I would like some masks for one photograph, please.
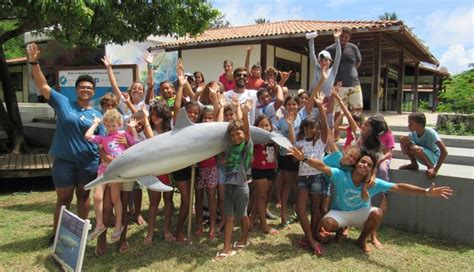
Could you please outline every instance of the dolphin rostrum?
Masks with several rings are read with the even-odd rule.
[[[216,155],[228,149],[232,144],[227,132],[228,122],[220,122],[192,123],[189,119],[183,107],[180,112],[174,128],[170,131],[153,137],[130,147],[123,153],[114,159],[108,166],[104,174],[86,185],[84,189],[89,190],[98,185],[115,182],[123,182],[137,180],[138,178],[151,175],[156,176],[166,174],[183,168]],[[266,143],[273,141],[283,148],[287,149],[292,146],[288,139],[276,132],[271,133],[258,127],[251,126],[250,130],[251,138],[254,143]]]

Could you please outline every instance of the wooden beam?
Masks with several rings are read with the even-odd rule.
[[[266,70],[267,66],[267,43],[265,42],[263,42],[261,43],[260,58],[261,73],[263,76],[263,72]]]
[[[389,108],[387,104],[388,104],[388,79],[389,69],[389,65],[386,65],[384,78],[383,89],[383,111],[388,111]]]
[[[405,72],[404,59],[404,50],[401,50],[399,54],[399,59],[398,66],[399,64],[398,70],[397,81],[396,102],[395,108],[397,112],[397,113],[401,114],[402,112],[402,106],[403,100],[402,102],[403,94],[404,73]]]
[[[401,45],[400,44],[400,43],[396,41],[386,33],[383,33],[381,34],[383,38],[394,46],[401,50],[405,51],[404,54],[410,58],[416,60],[416,62],[419,62],[419,58],[413,53],[408,50],[408,49]]]
[[[418,110],[418,92],[419,74],[419,63],[418,61],[415,65],[414,77],[414,81],[412,89],[413,94],[412,111],[413,112],[417,112]]]
[[[438,82],[438,78],[436,74],[434,75],[433,76],[433,90],[432,95],[433,93],[432,102],[432,112],[435,112],[436,110],[438,99],[438,90],[437,86]]]
[[[381,42],[380,34],[376,33],[374,36],[373,62],[372,79],[371,93],[371,97],[370,101],[371,101],[370,109],[372,113],[378,113],[379,111],[379,95],[378,95],[380,83],[380,77],[381,55],[381,45],[380,40]]]

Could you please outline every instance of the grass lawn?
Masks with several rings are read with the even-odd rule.
[[[274,236],[265,236],[259,232],[252,232],[250,239],[251,244],[246,250],[216,264],[210,260],[222,246],[221,239],[211,243],[205,238],[195,239],[191,245],[180,245],[164,242],[161,238],[162,215],[161,207],[153,246],[144,247],[142,242],[147,226],[129,225],[129,234],[130,251],[125,255],[119,255],[116,243],[109,243],[107,254],[100,259],[94,255],[95,242],[90,242],[86,249],[83,266],[83,270],[94,271],[127,270],[151,270],[168,271],[199,270],[203,271],[216,270],[270,270],[275,271],[332,270],[474,270],[474,247],[441,241],[424,236],[407,233],[388,228],[380,228],[379,239],[385,244],[385,248],[366,255],[354,244],[359,232],[352,229],[350,239],[338,244],[324,245],[325,255],[319,258],[296,246],[296,240],[302,238],[303,232],[297,223],[292,225],[290,230],[285,230]],[[29,271],[60,270],[47,246],[52,227],[52,215],[56,194],[52,191],[45,192],[17,193],[0,195],[0,271]],[[146,214],[148,204],[146,194],[144,194],[144,209]],[[277,225],[279,221],[270,221],[271,224]],[[175,195],[175,201],[179,201],[179,196]],[[234,237],[240,233],[236,231]],[[71,210],[75,212],[74,205]]]

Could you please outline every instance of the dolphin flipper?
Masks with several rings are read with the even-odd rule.
[[[273,131],[272,133],[271,131],[271,140],[282,148],[287,149],[287,151],[291,147],[293,146],[290,141],[286,137],[281,134],[277,132]]]
[[[161,182],[157,177],[153,176],[149,175],[151,176],[147,176],[141,177],[137,179],[138,183],[153,191],[160,192],[169,192],[173,190],[173,188]]]
[[[112,179],[103,175],[99,177],[85,185],[84,188],[86,190],[90,190],[94,188],[99,185],[117,182],[121,182],[132,181],[136,179]]]

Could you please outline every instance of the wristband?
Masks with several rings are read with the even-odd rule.
[[[304,159],[301,161],[306,162],[307,162],[308,158],[307,156],[304,156]]]
[[[37,65],[40,63],[37,61],[33,61],[35,62],[27,62],[31,65]]]
[[[148,68],[153,69],[153,65],[150,63],[148,63],[147,66]]]
[[[428,197],[429,193],[430,187],[427,188],[423,191],[425,191],[425,195],[427,195]]]

